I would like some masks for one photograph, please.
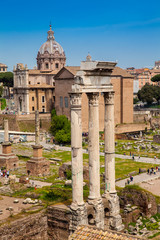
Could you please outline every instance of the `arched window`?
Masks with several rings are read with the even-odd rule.
[[[49,67],[49,64],[48,63],[44,64],[46,65],[46,69],[50,68]]]
[[[22,83],[21,80],[21,76],[19,76],[19,85],[23,84]]]
[[[55,68],[59,68],[59,64],[57,62],[55,65]]]

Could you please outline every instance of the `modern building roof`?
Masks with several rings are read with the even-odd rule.
[[[142,240],[142,238],[125,234],[118,232],[109,230],[105,231],[97,228],[95,227],[88,226],[84,225],[86,226],[78,226],[77,230],[70,236],[68,240],[103,240],[137,240],[141,239]]]

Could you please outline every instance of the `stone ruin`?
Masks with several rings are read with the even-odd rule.
[[[12,153],[11,144],[10,140],[9,142],[8,124],[8,119],[4,119],[4,142],[2,144],[2,153],[0,155],[0,168],[5,167],[7,171],[8,170],[9,170],[13,169],[18,168],[19,164],[19,160],[17,156],[16,155]]]
[[[42,154],[43,147],[44,146],[40,145],[39,122],[39,111],[35,111],[35,145],[31,146],[33,147],[33,157],[31,159],[27,161],[26,166],[27,174],[30,175],[34,175],[39,176],[37,175],[42,175],[44,176],[49,174],[50,172],[50,162],[43,157]]]
[[[104,229],[110,228],[114,230],[120,231],[123,229],[122,220],[120,214],[119,199],[115,187],[115,154],[114,111],[114,94],[113,87],[110,80],[110,76],[116,64],[115,62],[104,62],[92,61],[89,57],[87,60],[81,63],[81,69],[77,74],[75,80],[75,84],[72,85],[72,90],[70,94],[71,106],[71,138],[72,160],[72,203],[70,207],[71,214],[70,223],[70,232],[73,233],[78,225],[86,225],[84,224],[94,225],[99,228]],[[83,92],[87,94],[89,105],[89,139],[88,143],[89,157],[89,194],[86,204],[83,199],[83,164],[82,141],[81,109],[81,98]],[[104,96],[105,108],[104,134],[105,142],[105,191],[103,195],[100,194],[100,170],[99,147],[99,97],[100,93]]]

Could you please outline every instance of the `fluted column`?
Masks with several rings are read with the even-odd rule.
[[[116,192],[115,187],[115,145],[114,120],[114,92],[106,92],[108,93],[104,93],[105,111],[104,131],[105,145],[105,193],[114,193]]]
[[[99,152],[99,109],[98,105],[99,101],[99,93],[87,93],[88,98],[89,102],[89,140],[88,144],[89,156],[89,194],[88,199],[92,200],[100,198],[100,171]]]
[[[84,204],[83,199],[83,163],[82,144],[82,134],[81,115],[81,93],[71,93],[70,95],[71,109],[71,136],[72,164],[72,205],[70,206],[82,205]]]

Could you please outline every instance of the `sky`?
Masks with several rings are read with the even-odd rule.
[[[8,65],[8,70],[12,72],[14,64],[21,63],[27,64],[29,68],[33,68],[36,64],[36,58],[39,48],[46,40],[50,22],[54,31],[55,39],[64,49],[67,59],[66,65],[73,66],[79,66],[81,61],[85,59],[89,52],[93,60],[110,61],[117,61],[119,66],[123,68],[132,67],[138,68],[147,67],[153,67],[155,61],[160,60],[160,1],[138,0],[131,1],[129,0],[114,1],[102,0],[84,0],[78,1],[74,0],[55,0],[40,1],[34,0],[23,1],[15,0],[0,0],[0,7],[1,11],[0,18],[0,62]]]

